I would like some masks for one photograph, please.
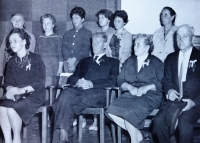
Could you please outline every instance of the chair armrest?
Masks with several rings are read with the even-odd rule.
[[[70,84],[64,84],[62,85],[56,86],[50,85],[52,86],[47,86],[46,89],[49,89],[49,93],[47,97],[46,96],[46,100],[50,102],[50,105],[52,105],[54,100],[55,99],[58,97],[54,97],[54,92],[53,91],[58,89],[62,90],[70,86]]]
[[[121,94],[121,89],[120,91],[119,87],[107,87],[105,88],[106,90],[106,107],[108,107],[116,97],[117,95],[118,98]],[[114,90],[115,94],[113,92]],[[115,97],[111,97],[114,96],[115,96]]]

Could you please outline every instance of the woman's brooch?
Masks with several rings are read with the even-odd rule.
[[[151,59],[146,59],[143,63],[142,65],[143,69],[145,65],[148,66],[149,66],[150,60]]]
[[[193,69],[192,70],[194,73],[196,65],[195,63],[198,61],[196,60],[190,60],[189,63],[188,67]]]
[[[31,70],[31,59],[28,59],[27,62],[26,71],[29,70]]]

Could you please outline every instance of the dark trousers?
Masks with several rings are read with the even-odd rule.
[[[54,115],[54,130],[58,129],[62,129],[66,131],[68,133],[68,137],[71,138],[72,138],[73,130],[73,126],[72,126],[74,119],[75,114],[80,114],[85,108],[94,107],[104,107],[106,102],[106,91],[103,89],[90,89],[86,90],[74,88],[68,88],[64,90],[63,90],[58,98],[53,105]]]
[[[178,124],[179,142],[182,143],[193,143],[193,129],[194,125],[200,117],[200,115],[195,106],[193,108],[187,111],[182,112],[180,116],[178,118]],[[153,130],[156,135],[157,136],[160,143],[170,143],[170,137],[169,130],[170,130],[169,126],[166,125],[165,120],[166,114],[170,106],[170,102],[169,102],[161,108],[157,114],[154,119],[153,126]]]

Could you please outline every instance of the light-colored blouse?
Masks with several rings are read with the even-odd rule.
[[[152,55],[154,55],[159,58],[162,62],[164,62],[168,54],[169,54],[175,51],[175,45],[174,41],[175,41],[174,35],[175,37],[175,32],[176,32],[178,28],[177,26],[173,26],[172,28],[166,36],[164,39],[164,27],[159,28],[161,29],[156,30],[154,34],[153,35],[153,39],[154,49],[152,53]]]

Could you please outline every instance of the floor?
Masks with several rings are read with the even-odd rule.
[[[40,120],[40,115],[38,114],[33,118],[31,122],[28,126],[28,135],[26,139],[23,139],[23,143],[38,143],[42,142],[39,140],[41,139],[40,135],[41,125],[39,124]],[[83,130],[83,138],[82,143],[99,143],[98,134],[98,132],[94,131],[89,131],[88,128],[92,123],[92,117],[88,116],[90,117],[87,117],[87,125]],[[105,143],[113,143],[111,136],[110,130],[108,125],[106,125],[105,128]],[[122,134],[122,143],[130,143],[130,141],[129,136],[128,136],[126,131],[123,131]],[[194,140],[195,138],[195,143],[200,143],[200,131],[199,129],[195,129],[195,133]],[[73,143],[78,143],[77,138],[77,129],[78,128],[74,127],[74,131]],[[51,143],[51,135],[52,131],[50,127],[48,127],[48,142],[46,143]],[[156,143],[151,139],[150,139],[145,142],[147,143]],[[0,139],[0,143],[3,143],[1,139]]]

